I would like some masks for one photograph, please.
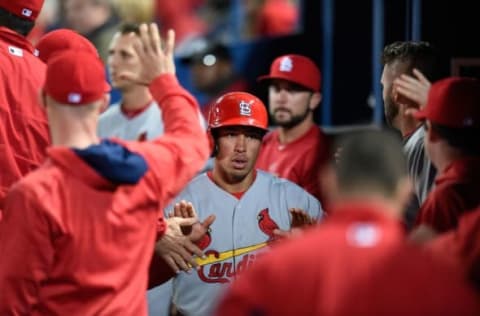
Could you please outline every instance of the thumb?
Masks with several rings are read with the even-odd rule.
[[[212,214],[213,215],[210,215],[201,223],[204,228],[209,228],[211,224],[215,221],[216,217],[216,216]]]

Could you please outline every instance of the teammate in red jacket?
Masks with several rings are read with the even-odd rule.
[[[316,228],[275,248],[237,279],[230,289],[216,314],[233,316],[244,315],[314,315],[331,316],[364,315],[416,316],[425,315],[479,315],[478,298],[456,271],[438,262],[419,249],[405,243],[403,226],[400,221],[404,206],[410,196],[405,159],[402,153],[402,146],[398,137],[380,132],[365,132],[341,142],[342,154],[337,165],[323,176],[327,196],[332,198],[332,215]]]
[[[0,224],[0,315],[146,315],[145,291],[147,286],[147,271],[157,234],[163,238],[172,234],[169,218],[168,230],[161,216],[164,207],[203,166],[208,156],[209,147],[206,135],[199,123],[198,104],[177,82],[173,57],[174,35],[171,31],[163,51],[156,26],[141,25],[141,38],[136,46],[143,62],[139,78],[125,72],[125,77],[149,85],[152,94],[161,106],[165,125],[165,135],[155,141],[140,143],[117,140],[99,140],[96,131],[98,116],[101,109],[108,104],[104,67],[98,57],[87,52],[69,51],[62,52],[49,61],[43,93],[53,144],[48,150],[48,158],[40,167],[13,185],[7,197],[4,218]],[[161,221],[157,232],[157,220],[160,216]]]
[[[425,146],[428,155],[438,172],[435,182],[435,187],[428,195],[417,216],[416,225],[424,224],[430,226],[440,233],[453,229],[457,226],[459,216],[466,211],[480,206],[480,197],[478,190],[480,183],[480,144],[478,140],[480,129],[480,80],[471,78],[452,77],[435,82],[430,89],[426,106],[414,115],[419,119],[424,120],[426,129]]]
[[[0,0],[0,122],[0,180],[0,220],[5,197],[10,186],[16,181],[26,174],[39,166],[45,157],[45,150],[49,142],[49,136],[47,122],[45,114],[38,101],[38,92],[43,84],[45,73],[45,64],[34,55],[34,49],[25,37],[33,27],[36,19],[43,5],[44,0]]]

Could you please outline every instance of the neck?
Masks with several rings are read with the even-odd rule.
[[[244,192],[248,190],[254,181],[255,177],[255,173],[252,169],[252,172],[251,172],[241,179],[236,179],[233,177],[222,173],[219,169],[214,167],[212,171],[212,179],[214,183],[224,190],[229,193],[235,193]]]
[[[49,125],[52,143],[55,146],[63,146],[83,149],[100,142],[96,132],[98,116],[93,115],[87,119],[81,119],[72,114],[71,116],[63,115],[55,118],[49,117]]]
[[[279,130],[279,140],[281,144],[285,144],[293,142],[307,133],[314,124],[313,120],[311,116],[313,114],[309,114],[305,120],[293,127],[289,128],[280,127]]]
[[[456,160],[463,158],[464,156],[460,151],[452,147],[447,144],[442,144],[440,149],[438,149],[442,152],[437,155],[436,155],[435,159],[432,159],[432,163],[434,164],[437,169],[439,173],[444,172],[446,168],[450,165]]]
[[[132,89],[124,91],[122,91],[122,107],[128,110],[137,110],[143,107],[152,100],[152,96],[147,88],[142,86],[137,86]]]
[[[372,209],[377,210],[383,214],[396,219],[400,219],[402,212],[402,207],[395,200],[389,199],[382,195],[371,190],[361,190],[363,191],[347,192],[343,192],[337,200],[334,205],[339,206],[346,204],[356,203],[365,204],[369,204],[373,206]]]

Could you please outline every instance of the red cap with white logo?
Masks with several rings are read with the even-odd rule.
[[[101,99],[103,95],[109,91],[110,87],[106,80],[105,69],[103,64],[98,57],[90,53],[82,51],[67,50],[56,55],[48,62],[44,89],[45,93],[58,102],[66,105],[79,106],[88,104]]]
[[[44,0],[0,0],[0,7],[13,14],[21,18],[32,21],[35,21],[39,14],[43,5]]]
[[[301,55],[290,54],[281,56],[275,59],[272,64],[268,75],[258,77],[258,81],[277,79],[283,79],[294,83],[316,92],[320,92],[321,78],[321,74],[319,69],[311,59]]]

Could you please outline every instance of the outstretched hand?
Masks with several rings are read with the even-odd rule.
[[[141,24],[139,28],[140,34],[137,36],[134,32],[128,35],[135,38],[133,46],[138,56],[141,66],[141,70],[137,73],[126,71],[119,74],[120,78],[131,81],[137,84],[148,86],[154,79],[163,74],[175,74],[174,52],[175,34],[173,30],[168,30],[166,40],[162,42],[158,27],[154,22],[150,24]]]
[[[215,220],[216,216],[212,214],[207,217],[204,221],[200,222],[197,215],[196,211],[191,202],[189,202],[182,200],[174,205],[174,211],[169,213],[169,216],[181,217],[182,218],[194,218],[197,220],[190,226],[182,226],[182,232],[189,237],[192,242],[196,242],[202,239],[209,229],[211,225]]]

